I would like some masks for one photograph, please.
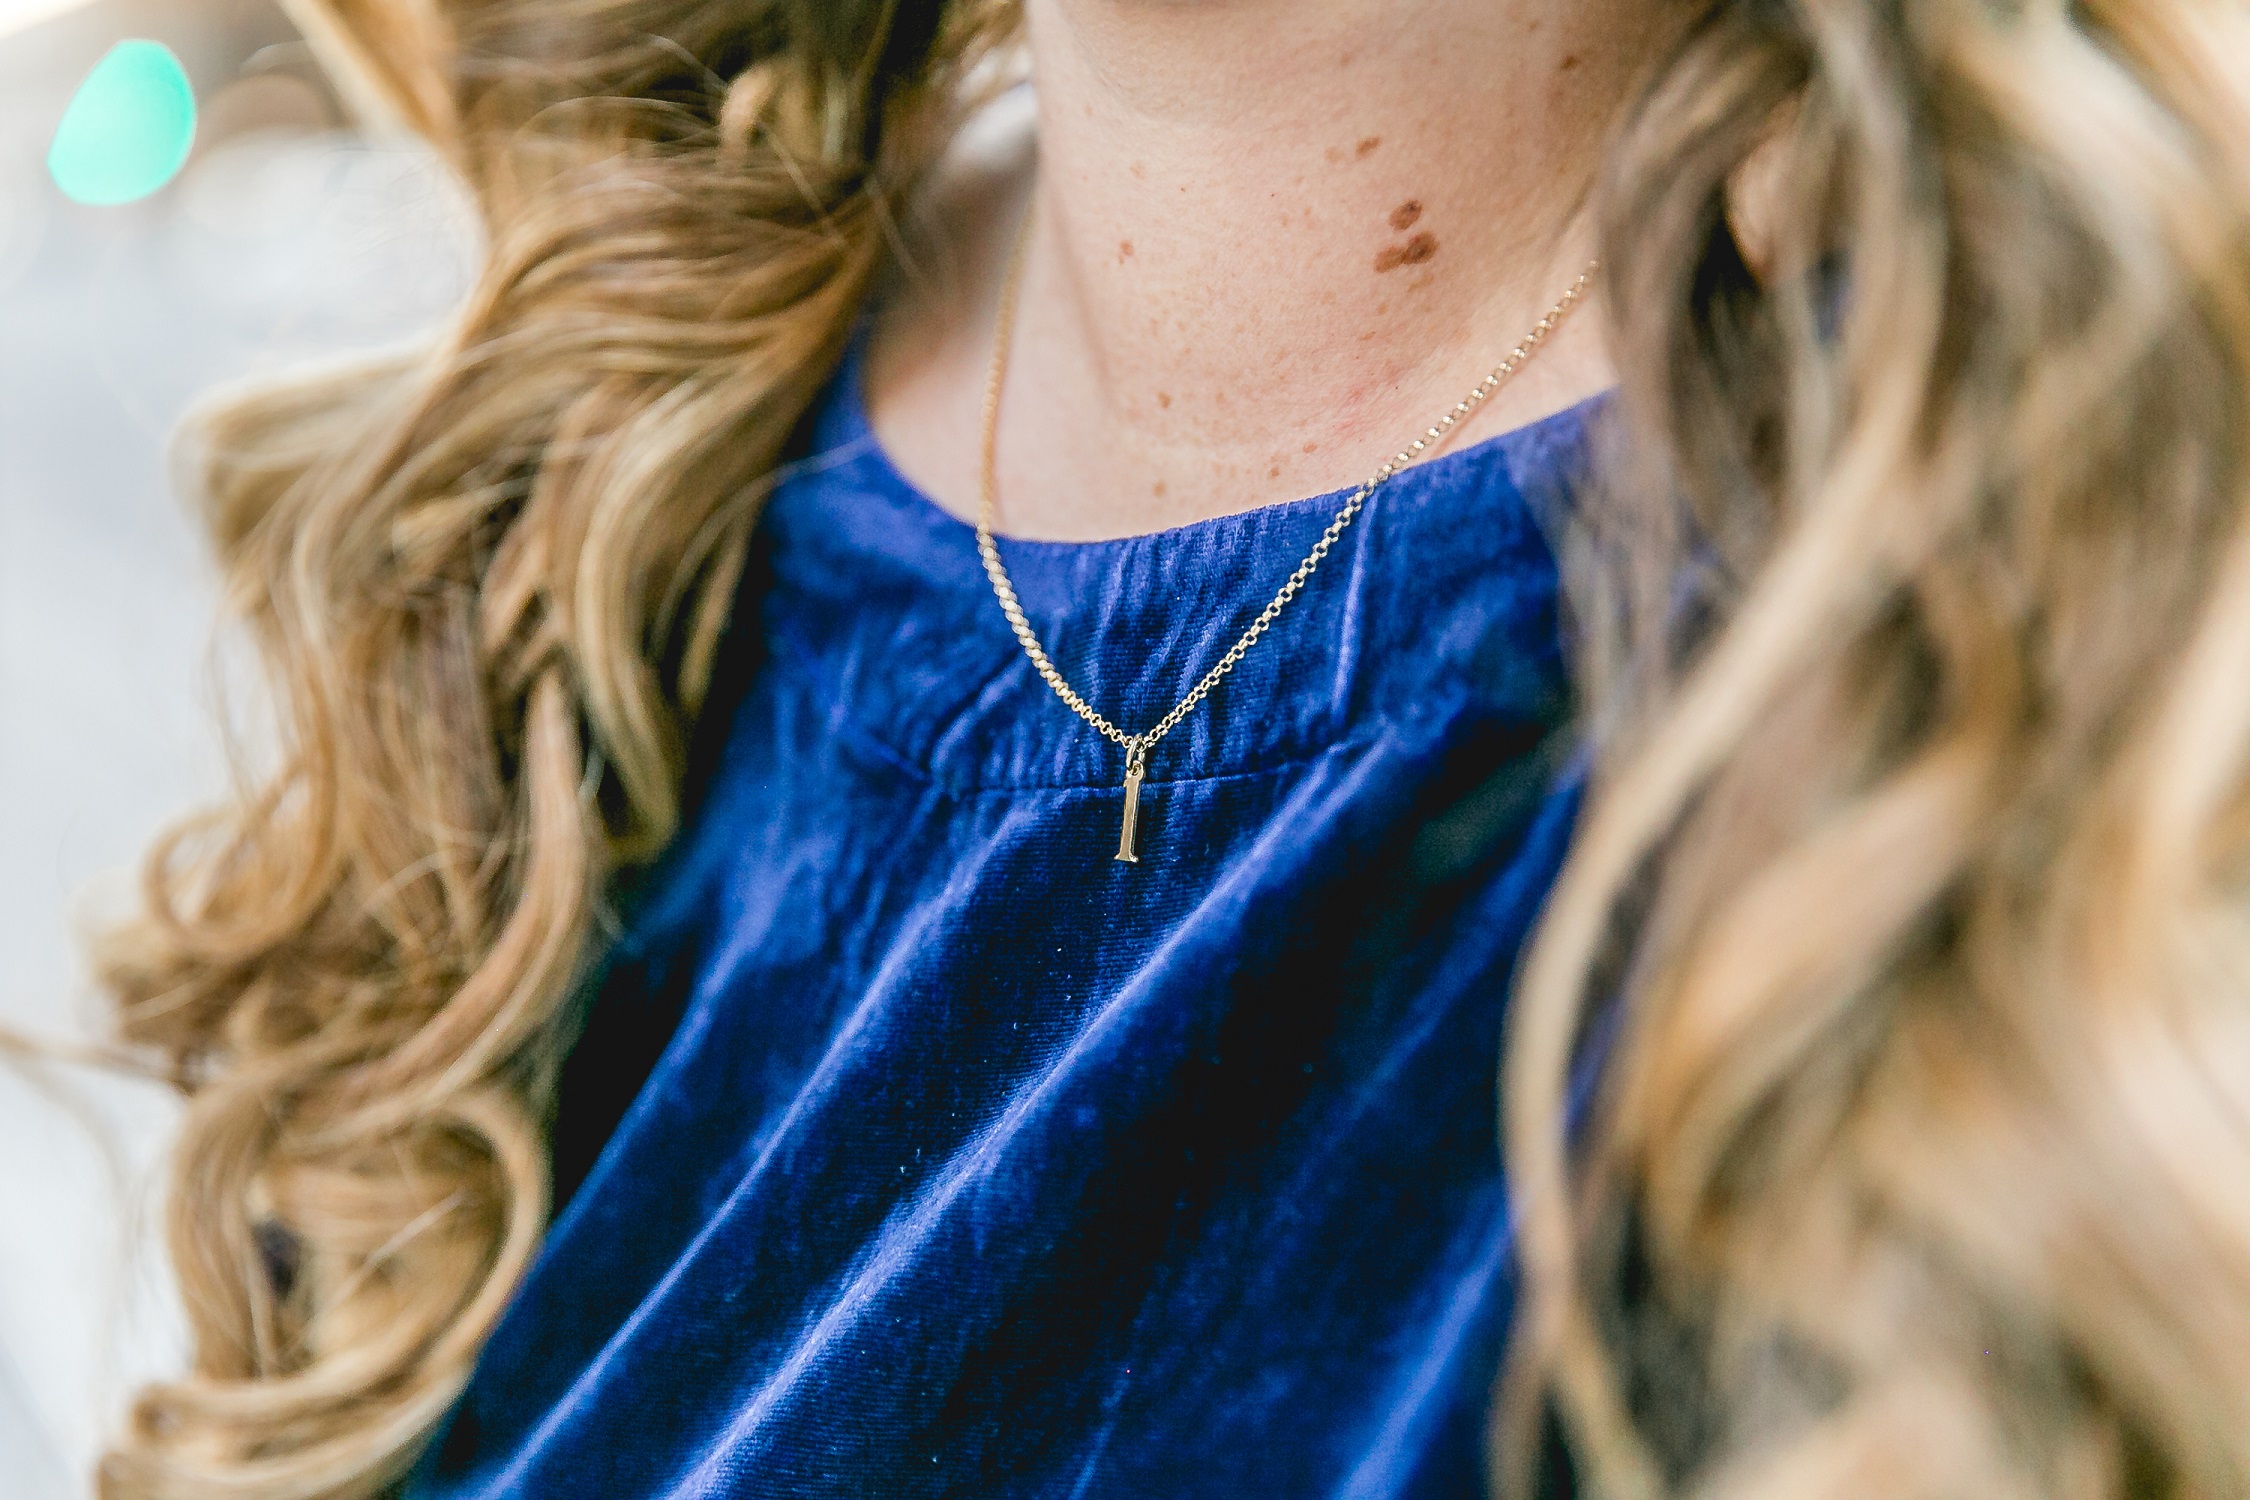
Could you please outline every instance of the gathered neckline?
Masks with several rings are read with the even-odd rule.
[[[1150,785],[1273,771],[1470,704],[1501,716],[1547,717],[1566,688],[1556,620],[1561,581],[1550,541],[1590,463],[1589,425],[1611,398],[1607,392],[1406,469],[1380,488],[1289,615],[1155,752]],[[1033,670],[995,602],[969,525],[899,471],[868,421],[856,347],[809,416],[801,456],[780,475],[760,525],[763,630],[775,663],[814,682],[839,746],[857,745],[873,764],[968,795],[989,789],[1115,790],[1122,753],[1061,704]],[[1250,508],[1149,533],[1082,541],[1001,539],[1018,596],[1046,648],[1076,691],[1128,730],[1156,722],[1231,645],[1349,497],[1349,489]]]

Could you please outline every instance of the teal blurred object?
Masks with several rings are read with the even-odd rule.
[[[158,192],[176,176],[188,158],[196,131],[196,104],[192,88],[177,56],[161,42],[129,39],[113,47],[92,70],[69,104],[56,130],[47,161],[52,178],[66,197],[82,204],[106,206],[134,202]]]

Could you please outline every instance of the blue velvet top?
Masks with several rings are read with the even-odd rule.
[[[562,1211],[411,1494],[436,1500],[507,1496],[1420,1497],[1480,1495],[1483,1418],[1511,1299],[1494,1089],[1510,967],[1559,862],[1574,811],[1554,563],[1544,535],[1584,467],[1592,403],[1412,469],[1382,489],[1278,626],[1150,758],[1137,865],[1117,862],[1123,754],[1060,705],[1028,665],[989,592],[970,530],[904,481],[872,440],[850,363],[808,424],[807,456],[770,500],[699,752],[686,831],[636,891],[564,1079],[555,1155]],[[1003,544],[1026,610],[1070,680],[1117,722],[1158,719],[1242,631],[1339,508],[1331,495],[1114,542]]]

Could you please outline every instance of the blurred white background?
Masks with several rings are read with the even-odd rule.
[[[431,329],[463,291],[474,253],[464,212],[433,162],[410,144],[354,134],[274,0],[0,0],[0,1027],[73,1040],[100,1036],[105,1018],[77,954],[85,921],[129,897],[133,862],[161,825],[221,787],[222,761],[211,723],[212,574],[190,515],[167,481],[167,437],[192,397],[216,383],[352,348],[395,343]],[[154,1239],[171,1104],[161,1091],[80,1070],[30,1070],[0,1063],[0,1500],[56,1500],[88,1494],[90,1463],[137,1381],[178,1364],[181,1335]],[[113,43],[131,36],[164,41],[184,60],[203,111],[196,152],[178,181],[142,204],[97,210],[68,203],[47,178],[43,159],[75,86]]]

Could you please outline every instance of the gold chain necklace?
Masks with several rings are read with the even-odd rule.
[[[1020,645],[1044,682],[1081,720],[1126,751],[1123,822],[1117,860],[1136,864],[1139,802],[1148,751],[1179,725],[1250,651],[1302,589],[1376,490],[1443,440],[1528,362],[1582,299],[1600,265],[1591,262],[1555,304],[1492,372],[1436,423],[1367,478],[1347,500],[1297,568],[1234,644],[1156,724],[1137,736],[1124,731],[1086,702],[1053,664],[1024,613],[998,549],[995,533],[998,506],[997,445],[1000,405],[1010,361],[1025,252],[1030,239],[1028,222],[1018,239],[1004,281],[984,403],[981,445],[981,492],[977,526],[978,547],[995,595]]]

